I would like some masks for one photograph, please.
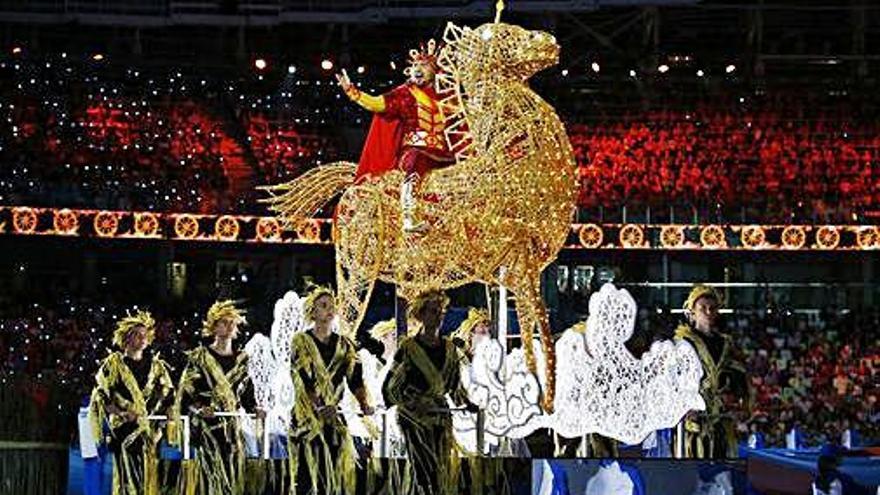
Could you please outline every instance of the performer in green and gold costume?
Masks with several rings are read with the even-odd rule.
[[[167,364],[157,355],[151,356],[146,350],[153,340],[155,323],[150,313],[139,311],[118,321],[113,337],[113,343],[119,350],[112,352],[102,363],[96,376],[96,383],[91,396],[91,415],[96,438],[101,438],[102,427],[105,419],[109,422],[110,430],[109,449],[114,454],[113,477],[113,495],[154,495],[159,494],[158,443],[162,435],[161,423],[148,420],[149,415],[166,415],[173,401],[172,382]]]
[[[441,292],[433,291],[422,294],[413,301],[408,313],[409,318],[418,324],[418,332],[401,340],[393,364],[383,387],[383,395],[388,406],[398,406],[398,418],[401,431],[406,441],[406,446],[414,477],[413,493],[429,495],[458,493],[459,451],[453,435],[452,420],[445,396],[450,393],[455,403],[465,405],[471,412],[478,409],[468,401],[461,384],[460,369],[464,357],[451,340],[439,337],[439,331],[449,299]]]
[[[720,331],[718,314],[723,298],[714,288],[704,285],[696,285],[686,300],[684,307],[688,321],[676,328],[676,339],[684,339],[694,347],[700,359],[704,373],[700,386],[701,394],[706,403],[706,411],[689,413],[685,421],[685,456],[700,458],[728,458],[737,456],[736,427],[734,416],[737,400],[742,407],[748,399],[745,368],[741,354],[730,336]]]
[[[335,295],[330,289],[318,287],[308,295],[304,304],[304,318],[314,324],[311,329],[294,335],[292,342],[291,370],[293,383],[296,391],[291,430],[288,438],[291,484],[296,494],[322,495],[353,494],[356,487],[356,454],[353,440],[338,410],[345,386],[351,389],[365,415],[371,415],[373,410],[368,399],[363,377],[362,365],[359,361],[354,343],[350,339],[331,331],[335,314]]]
[[[196,452],[196,459],[184,463],[181,493],[187,495],[240,495],[245,491],[245,450],[240,417],[219,417],[216,413],[238,412],[240,408],[250,411],[254,410],[253,387],[247,372],[248,357],[246,353],[233,347],[233,341],[238,335],[238,326],[246,323],[243,312],[236,307],[233,301],[220,301],[211,306],[203,323],[202,335],[213,339],[209,345],[201,345],[187,353],[187,364],[180,381],[175,407],[178,414],[189,414],[192,425],[192,439]],[[256,411],[259,416],[263,416],[262,411]]]

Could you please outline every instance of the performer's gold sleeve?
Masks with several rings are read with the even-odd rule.
[[[369,94],[365,92],[358,92],[353,101],[368,111],[375,113],[380,113],[385,111],[386,107],[385,99],[383,95],[375,96]]]

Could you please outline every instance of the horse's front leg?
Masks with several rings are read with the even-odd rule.
[[[542,407],[549,414],[553,413],[555,393],[555,350],[548,316],[540,291],[540,272],[537,268],[519,265],[518,270],[510,272],[510,284],[516,294],[517,312],[520,322],[521,337],[526,363],[530,372],[538,374],[533,343],[534,329],[538,327],[543,354],[545,358],[545,385],[542,395]]]

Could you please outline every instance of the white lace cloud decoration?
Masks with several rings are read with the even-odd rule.
[[[478,345],[471,365],[463,367],[461,374],[463,384],[471,401],[482,409],[484,414],[484,451],[499,444],[501,438],[523,438],[536,429],[547,425],[548,417],[544,415],[540,407],[540,385],[534,375],[528,372],[522,348],[515,349],[505,358],[501,344],[495,339],[486,339]],[[467,452],[476,452],[476,414],[458,411],[453,416],[456,440]]]
[[[688,411],[705,409],[705,404],[698,391],[702,368],[695,350],[685,342],[660,341],[655,343],[640,359],[636,359],[623,345],[633,334],[637,306],[629,292],[607,284],[591,296],[586,330],[580,325],[566,331],[555,345],[557,359],[555,412],[549,416],[541,413],[539,406],[539,380],[527,371],[521,349],[516,349],[503,358],[498,341],[488,341],[476,349],[472,370],[465,384],[470,398],[485,411],[486,437],[497,436],[520,438],[542,427],[550,427],[564,437],[576,437],[590,433],[597,433],[630,444],[638,444],[653,431],[675,426]],[[543,365],[543,356],[536,352],[539,368]]]
[[[633,334],[637,307],[628,291],[606,284],[590,297],[589,314],[584,334],[571,329],[556,343],[557,360],[557,394],[554,427],[560,435],[572,437],[594,432],[631,444],[639,443],[653,431],[675,426],[688,411],[704,409],[706,405],[698,392],[702,369],[698,356],[691,346],[684,342],[658,341],[638,360],[623,345]]]
[[[303,308],[304,301],[295,291],[289,291],[276,302],[273,313],[274,317],[270,337],[257,333],[248,341],[245,350],[249,356],[248,373],[254,384],[255,398],[258,406],[267,411],[266,421],[271,432],[278,434],[286,434],[290,424],[295,392],[291,377],[291,341],[294,334],[306,330]]]

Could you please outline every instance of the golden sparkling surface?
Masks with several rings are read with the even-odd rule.
[[[426,234],[403,233],[398,192],[404,173],[395,171],[369,182],[352,186],[353,164],[341,163],[322,166],[287,184],[266,188],[272,197],[266,200],[289,228],[344,188],[335,223],[340,326],[343,333],[351,335],[360,324],[376,279],[395,284],[401,296],[411,301],[417,294],[434,289],[445,290],[470,283],[503,284],[515,294],[526,361],[531,371],[537,372],[533,344],[535,327],[539,330],[540,343],[547,358],[544,408],[551,411],[555,384],[555,355],[546,310],[540,294],[540,274],[562,247],[570,228],[577,189],[574,155],[564,128],[554,109],[528,86],[527,81],[534,73],[557,63],[559,48],[551,34],[502,23],[488,23],[474,29],[448,24],[444,34],[445,45],[438,59],[442,71],[437,80],[440,107],[446,118],[446,138],[457,164],[431,173],[422,183],[418,216],[431,226]]]

